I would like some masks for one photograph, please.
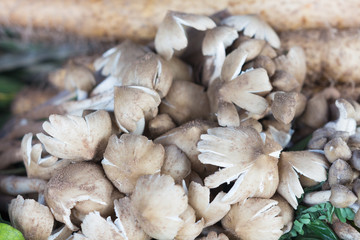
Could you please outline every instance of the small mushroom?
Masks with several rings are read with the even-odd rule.
[[[273,86],[276,91],[283,91],[288,92],[293,91],[299,88],[300,84],[294,76],[290,73],[286,71],[282,70],[276,70],[274,74],[271,79],[272,86]]]
[[[227,102],[232,102],[236,105],[244,109],[253,114],[260,114],[264,113],[268,106],[268,103],[261,95],[265,94],[271,91],[272,87],[269,80],[265,69],[259,68],[254,70],[244,73],[232,80],[223,84],[219,91],[221,99]]]
[[[238,48],[229,53],[226,57],[222,66],[221,73],[221,80],[226,81],[224,82],[230,81],[235,78],[239,75],[242,69],[242,67],[248,57],[249,53],[247,51],[240,47],[238,47]]]
[[[306,146],[310,149],[323,149],[330,138],[335,135],[335,129],[327,127],[323,127],[318,129],[313,132],[312,137],[308,143],[308,146]]]
[[[197,119],[207,119],[209,114],[209,102],[205,91],[203,86],[198,85],[192,82],[184,81],[175,81],[172,85],[169,92],[165,98],[163,99],[159,108],[159,112],[163,114],[165,113],[169,115],[174,121],[176,123],[180,125],[189,121]]]
[[[176,127],[176,125],[168,114],[158,114],[156,117],[149,121],[148,127],[149,129],[150,135],[154,138],[155,138]]]
[[[182,227],[178,232],[175,238],[177,240],[188,240],[195,239],[202,231],[204,227],[204,219],[201,219],[197,221],[196,220],[195,210],[189,205],[185,212],[183,212],[180,216],[184,223]]]
[[[270,156],[269,147],[263,141],[260,135],[255,129],[242,127],[236,128],[229,128],[213,128],[208,130],[206,134],[202,134],[201,139],[198,143],[198,149],[201,153],[198,159],[204,164],[210,164],[222,168],[213,174],[205,178],[205,186],[211,188],[215,188],[224,183],[229,183],[235,180],[234,184],[228,193],[221,200],[231,204],[244,201],[249,197],[260,197],[269,198],[275,193],[279,180],[278,175],[277,158]]]
[[[306,97],[300,93],[294,92],[275,92],[274,98],[271,106],[271,110],[275,119],[285,124],[289,124],[294,118],[298,116],[304,111],[306,104]]]
[[[254,37],[255,39],[259,39],[266,40],[272,47],[276,48],[280,48],[280,40],[278,36],[274,30],[264,21],[256,15],[250,14],[248,15],[242,15],[232,16],[228,17],[221,21],[221,24],[233,27],[238,31],[243,31],[244,36]]]
[[[189,175],[191,171],[191,163],[189,159],[187,157],[177,146],[173,145],[170,145],[165,147],[165,157],[164,162],[161,168],[161,173],[163,174],[170,175],[174,179],[177,184],[180,184],[185,178],[185,177]]]
[[[155,47],[157,52],[167,60],[171,59],[175,49],[178,51],[184,49],[188,44],[186,33],[184,29],[183,25],[194,28],[200,31],[205,31],[206,29],[210,29],[216,27],[216,24],[208,17],[199,15],[182,13],[173,11],[168,11],[165,17],[162,22],[159,26],[155,38]]]
[[[87,115],[84,117],[73,116],[69,115],[65,116],[57,115],[51,115],[49,118],[49,122],[44,122],[43,129],[51,136],[48,136],[42,133],[37,134],[37,137],[44,146],[47,152],[54,156],[75,161],[91,160],[102,155],[105,149],[109,137],[111,133],[111,120],[109,114],[105,111],[101,110]]]
[[[238,238],[243,239],[255,240],[259,239],[278,240],[283,233],[282,229],[284,225],[283,220],[279,215],[281,212],[281,208],[277,206],[278,202],[274,200],[269,199],[255,198],[250,198],[244,203],[237,203],[232,206],[228,214],[223,218],[221,222],[223,227]]]
[[[54,216],[57,221],[65,223],[68,228],[74,231],[78,229],[74,224],[71,219],[72,212],[76,211],[76,215],[80,218],[93,211],[99,211],[100,213],[104,213],[113,208],[112,202],[113,200],[112,196],[115,190],[110,181],[106,178],[104,173],[100,166],[86,162],[77,163],[71,164],[60,170],[48,181],[45,193],[45,200]]]
[[[348,146],[346,142],[341,138],[334,138],[327,143],[324,148],[325,155],[327,159],[330,163],[333,163],[336,159],[349,160],[351,157],[351,151]]]
[[[169,175],[146,175],[139,178],[136,184],[135,190],[131,196],[131,210],[134,214],[144,232],[153,238],[160,239],[174,239],[178,232],[185,222],[179,217],[188,207],[188,200],[184,190],[180,185],[175,185],[174,180]]]
[[[328,165],[325,158],[322,154],[306,151],[295,151],[293,152],[282,152],[279,162],[279,176],[280,180],[279,185],[277,190],[280,195],[285,198],[294,209],[296,209],[298,204],[297,199],[301,197],[304,192],[299,180],[297,172],[305,176],[318,182],[325,181],[327,177],[326,174],[326,169]]]
[[[23,136],[21,148],[23,159],[24,164],[26,169],[27,175],[30,178],[38,178],[46,180],[50,179],[53,174],[60,169],[61,169],[71,163],[69,160],[58,160],[58,158],[50,155],[46,157],[42,157],[42,153],[43,149],[42,145],[38,143],[32,147],[32,138],[33,136],[31,132]]]
[[[355,119],[353,118],[352,118],[354,114],[354,110],[350,103],[343,99],[339,99],[335,101],[335,106],[336,106],[339,113],[339,115],[338,119],[334,122],[330,122],[326,124],[327,127],[331,127],[335,129],[337,131],[343,131],[348,132],[350,136],[351,135],[355,134],[357,124]]]
[[[126,239],[146,240],[150,240],[150,236],[147,235],[142,229],[139,222],[136,218],[134,214],[135,213],[131,211],[131,201],[129,197],[125,197],[114,201],[114,206],[115,212],[117,219],[116,218],[115,223],[117,226],[121,226],[121,230],[126,237]]]
[[[263,40],[247,38],[244,38],[244,37],[240,35],[241,36],[237,39],[240,41],[237,41],[233,44],[238,47],[236,48],[246,52],[247,53],[246,60],[246,61],[250,61],[255,59],[257,56],[261,55],[261,53],[265,46],[267,45],[265,41]]]
[[[160,97],[158,93],[152,89],[144,87],[134,86],[123,86],[121,87],[115,87],[115,91],[114,104],[115,104],[114,111],[118,127],[126,133],[132,132],[131,133],[139,135],[143,133],[145,126],[145,118],[148,114],[152,118],[157,115],[157,108],[161,101]]]
[[[31,199],[24,200],[23,196],[18,195],[17,198],[12,200],[9,206],[9,215],[12,226],[21,231],[26,239],[33,240],[46,240],[51,234],[53,228],[54,222],[54,218],[50,211],[48,207],[44,206],[37,202]]]
[[[124,134],[118,139],[115,134],[111,136],[104,154],[104,158],[101,162],[106,175],[120,192],[127,194],[131,194],[135,187],[138,178],[143,175],[159,173],[162,165],[163,165],[165,152],[161,144],[155,144],[144,136],[141,136],[129,134]]]
[[[352,226],[350,224],[341,222],[335,215],[331,226],[334,231],[339,238],[345,240],[351,240],[360,239],[360,234],[358,230]]]
[[[238,37],[237,31],[232,28],[224,26],[220,26],[207,31],[203,40],[202,47],[202,52],[205,58],[202,75],[202,84],[207,87],[217,78],[220,77],[224,61],[225,61],[226,53],[225,51],[227,47],[231,45],[234,40]]]
[[[223,192],[218,193],[215,198],[211,202],[210,197],[210,189],[200,184],[195,182],[191,182],[189,188],[188,197],[190,205],[194,208],[196,212],[196,216],[199,218],[204,219],[205,223],[205,228],[212,225],[219,221],[229,212],[230,208],[230,204],[229,204],[220,200],[225,196],[225,193]]]
[[[330,167],[329,170],[328,177],[328,181],[330,186],[337,184],[346,185],[351,183],[353,178],[353,171],[351,167],[346,161],[339,159],[335,161],[334,161]]]
[[[331,190],[323,190],[321,191],[315,191],[307,193],[304,195],[303,202],[308,205],[315,205],[327,202],[329,201],[331,194]]]
[[[356,196],[353,192],[343,185],[336,184],[332,186],[331,187],[331,195],[329,199],[329,200],[334,207],[339,208],[344,208],[348,207],[357,201],[357,197]]]

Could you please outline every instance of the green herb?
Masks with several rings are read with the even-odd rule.
[[[9,225],[4,223],[0,223],[0,240],[25,240],[21,232]]]

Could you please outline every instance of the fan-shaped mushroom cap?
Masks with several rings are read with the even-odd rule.
[[[159,108],[159,112],[168,114],[174,121],[176,123],[180,125],[187,122],[191,120],[200,119],[207,119],[209,114],[210,109],[209,104],[208,98],[205,91],[203,86],[198,85],[192,82],[184,81],[174,81],[167,96],[163,99]]]
[[[185,212],[183,212],[180,216],[180,217],[184,222],[183,226],[182,227],[178,232],[176,237],[174,238],[177,240],[191,240],[196,238],[202,231],[204,227],[204,219],[201,219],[197,221],[196,220],[195,210],[189,205]]]
[[[174,179],[176,183],[180,184],[183,179],[190,174],[191,170],[191,163],[189,159],[187,157],[176,145],[165,146],[165,159],[162,167],[161,168],[161,173],[163,174],[170,175]]]
[[[115,187],[121,192],[128,194],[132,193],[135,187],[138,178],[143,175],[159,173],[162,165],[163,165],[165,152],[161,144],[155,144],[144,136],[128,134],[124,134],[118,139],[116,135],[112,135],[109,140],[108,145],[104,154],[104,158],[101,162],[107,177],[111,180]]]
[[[48,136],[42,133],[37,134],[37,138],[43,143],[47,152],[54,156],[75,161],[91,160],[100,156],[104,151],[109,137],[111,133],[111,120],[109,115],[106,111],[100,110],[82,117],[67,115],[68,116],[56,115],[51,115],[49,118],[49,122],[44,122],[43,129],[51,136]]]
[[[155,138],[176,127],[176,125],[168,114],[158,114],[156,117],[149,121],[148,127],[149,129],[150,135],[154,138]]]
[[[214,200],[210,201],[210,189],[195,182],[191,182],[189,188],[188,194],[189,204],[194,208],[196,212],[196,217],[205,219],[205,227],[210,226],[214,224],[220,220],[227,214],[230,209],[230,204],[229,204],[220,200],[225,196],[225,193],[223,192],[218,193]]]
[[[334,138],[327,143],[324,148],[325,155],[328,161],[331,163],[338,159],[348,160],[351,158],[352,154],[350,149],[345,141],[341,138]]]
[[[285,124],[289,124],[295,117],[300,115],[304,110],[306,105],[306,98],[303,94],[295,92],[275,92],[274,98],[271,106],[271,110],[275,119]]]
[[[243,15],[231,16],[224,19],[221,23],[228,26],[234,27],[238,31],[242,31],[245,36],[253,37],[257,39],[262,39],[267,41],[272,47],[276,48],[280,48],[280,40],[278,36],[274,30],[264,21],[257,16],[252,14],[248,15]]]
[[[197,240],[229,240],[229,239],[224,233],[220,233],[218,234],[214,231],[212,231],[208,233],[207,236],[201,237],[202,238],[197,238]]]
[[[271,147],[265,145],[259,133],[254,128],[248,128],[240,127],[238,128],[217,128],[209,129],[207,134],[201,135],[201,140],[198,144],[198,149],[201,153],[198,158],[202,163],[213,165],[224,168],[205,178],[205,186],[211,188],[215,188],[224,183],[228,183],[236,179],[235,183],[231,189],[221,200],[232,204],[237,202],[246,200],[249,197],[270,197],[275,193],[279,180],[278,176],[277,159],[268,155],[268,151]]]
[[[157,108],[161,101],[159,94],[155,91],[151,89],[145,87],[133,86],[123,86],[121,87],[115,87],[114,110],[115,115],[117,124],[124,132],[129,133],[140,134],[144,131],[145,123],[145,116],[149,115],[154,118],[157,114]]]
[[[33,134],[29,133],[25,135],[22,140],[21,148],[23,159],[24,164],[26,169],[27,175],[30,178],[38,178],[46,180],[50,179],[53,174],[60,169],[61,169],[71,163],[69,160],[58,160],[58,158],[50,155],[44,158],[42,157],[42,153],[43,149],[41,144],[39,143],[33,146],[32,145],[32,140]]]
[[[278,216],[282,217],[283,222],[284,226],[282,230],[285,233],[289,232],[292,228],[294,219],[294,210],[286,200],[278,194],[276,194],[270,199],[272,199],[278,202],[278,205],[276,206],[280,207],[281,211],[279,215]]]
[[[221,220],[222,224],[225,229],[241,239],[257,240],[261,240],[265,239],[272,240],[272,239],[277,240],[284,233],[280,230],[283,228],[283,219],[279,215],[281,211],[277,201],[269,199],[255,198],[250,198],[243,204],[239,203],[232,205],[231,209],[227,215]]]
[[[54,218],[50,211],[48,207],[44,206],[37,202],[31,199],[24,199],[20,194],[17,198],[12,200],[9,206],[9,215],[11,223],[15,228],[22,232],[25,238],[31,240],[47,240],[51,233],[53,228],[54,222]]]
[[[188,205],[187,200],[188,200],[184,190],[180,185],[175,185],[173,179],[167,175],[147,175],[139,178],[134,191],[131,197],[131,208],[145,233],[146,233],[153,238],[162,239],[173,239],[184,223],[180,216],[187,208]]]
[[[173,80],[173,74],[169,64],[165,61],[159,56],[152,52],[149,52],[139,58],[131,64],[126,72],[123,77],[122,84],[124,86],[141,86],[152,89],[158,92],[160,99],[167,95]]]
[[[234,40],[239,36],[236,30],[232,28],[224,26],[220,26],[207,31],[203,40],[202,47],[202,52],[205,58],[202,75],[202,81],[201,81],[204,86],[208,86],[211,85],[212,81],[220,76],[222,67],[226,56],[226,48],[231,45]]]
[[[227,102],[231,102],[253,114],[260,114],[264,113],[268,106],[268,102],[264,98],[258,95],[269,93],[272,88],[268,76],[265,69],[259,68],[254,70],[244,73],[229,82],[224,83],[219,91],[222,99]]]
[[[178,51],[184,49],[188,45],[188,41],[186,35],[183,25],[191,27],[196,29],[200,31],[204,31],[207,29],[215,28],[216,24],[208,17],[199,15],[182,13],[173,11],[168,11],[165,17],[162,22],[159,26],[155,38],[155,47],[157,52],[167,60],[171,59],[175,49]]]
[[[279,162],[279,176],[280,180],[279,185],[277,190],[280,195],[286,199],[291,206],[296,210],[298,203],[296,198],[300,198],[304,192],[299,180],[298,172],[303,175],[318,182],[325,181],[327,178],[326,173],[326,169],[328,166],[327,162],[325,158],[322,154],[306,151],[296,151],[292,152],[282,152]]]
[[[299,85],[295,90],[298,92],[300,92],[304,82],[306,75],[306,58],[304,50],[301,47],[295,46],[291,48],[290,48],[287,54],[285,55],[278,56],[278,57],[274,59],[276,65],[276,69],[285,71],[293,75],[296,79],[299,84]]]
[[[191,162],[192,167],[193,171],[194,169],[197,173],[202,174],[211,172],[215,169],[209,165],[205,165],[200,162],[198,158],[199,151],[197,150],[196,145],[200,138],[200,134],[206,133],[207,129],[214,126],[214,124],[210,122],[201,121],[197,120],[198,121],[193,121],[189,122],[171,130],[164,134],[154,140],[155,143],[159,143],[165,146],[168,145],[175,145],[184,152]]]
[[[117,218],[115,221],[115,223],[122,232],[125,235],[126,239],[143,240],[149,240],[150,238],[142,229],[139,222],[136,218],[133,211],[131,209],[131,201],[129,197],[125,197],[114,201],[114,205],[115,213]]]
[[[45,192],[45,199],[47,204],[51,210],[56,220],[65,223],[68,228],[72,230],[77,230],[78,228],[74,225],[70,219],[71,211],[77,210],[82,214],[88,213],[94,211],[105,212],[112,203],[112,196],[114,189],[111,183],[106,177],[100,166],[90,163],[82,162],[80,163],[71,164],[60,170],[51,178],[47,185]],[[89,209],[85,209],[90,206],[92,207]]]

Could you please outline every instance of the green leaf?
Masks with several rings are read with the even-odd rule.
[[[294,145],[289,148],[288,151],[301,151],[306,149],[308,143],[311,139],[312,138],[312,134],[311,134],[299,141]]]
[[[25,240],[21,232],[9,225],[4,223],[0,223],[0,240]]]
[[[321,239],[326,240],[338,240],[337,236],[335,234],[332,230],[327,224],[320,220],[316,220],[312,222],[304,227],[305,232],[305,236],[308,235],[318,237]]]

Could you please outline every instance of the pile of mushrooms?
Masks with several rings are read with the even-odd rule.
[[[282,49],[276,32],[265,22],[253,15],[231,16],[215,15],[211,17],[169,11],[160,25],[153,44],[146,46],[126,41],[106,52],[94,62],[93,69],[77,63],[72,63],[51,76],[53,82],[67,90],[23,115],[24,131],[29,132],[22,138],[20,155],[25,165],[28,178],[4,177],[0,180],[2,191],[19,197],[11,201],[9,208],[10,222],[25,235],[25,239],[132,239],[270,239],[277,239],[291,229],[298,198],[304,193],[303,187],[327,180],[327,170],[329,166],[328,190],[304,196],[307,204],[330,201],[337,207],[355,206],[360,187],[358,177],[360,168],[359,133],[355,128],[360,120],[359,104],[341,99],[336,102],[340,118],[315,132],[307,151],[282,151],[290,142],[293,132],[292,123],[305,112],[307,97],[301,93],[306,74],[305,54],[301,48]],[[39,122],[44,118],[48,118],[39,130]]]

